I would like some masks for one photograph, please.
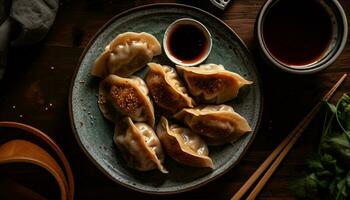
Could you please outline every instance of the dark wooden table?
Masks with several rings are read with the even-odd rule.
[[[314,75],[300,76],[287,74],[269,67],[264,64],[257,54],[253,33],[255,20],[264,0],[234,0],[223,13],[209,5],[209,0],[201,1],[171,1],[173,2],[184,3],[200,7],[216,15],[227,23],[244,41],[253,54],[262,77],[265,100],[263,118],[260,130],[250,148],[239,164],[222,177],[196,190],[181,194],[162,197],[147,195],[132,191],[114,183],[101,173],[87,158],[80,149],[73,135],[70,124],[68,112],[68,93],[71,79],[79,57],[87,43],[97,30],[109,19],[120,12],[136,6],[163,1],[149,0],[124,1],[100,0],[88,0],[80,1],[66,0],[60,2],[61,6],[54,25],[48,35],[41,43],[34,46],[12,48],[10,52],[9,66],[4,78],[0,83],[0,120],[7,120],[23,122],[34,126],[49,134],[63,149],[71,164],[74,172],[76,183],[76,199],[215,199],[229,199],[270,153],[320,98],[325,91],[345,72],[350,72],[350,44],[348,43],[342,54],[332,66],[323,72]],[[259,199],[294,199],[289,189],[289,182],[298,175],[303,168],[304,161],[310,153],[315,150],[319,138],[322,120],[319,115],[309,127],[305,134],[298,142],[260,194]],[[332,99],[335,100],[350,88],[350,77]],[[350,1],[340,0],[348,15],[350,11]]]

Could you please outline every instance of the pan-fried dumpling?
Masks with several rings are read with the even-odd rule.
[[[147,63],[150,69],[146,77],[146,83],[150,91],[151,96],[152,96],[155,103],[160,107],[172,113],[180,112],[179,111],[184,108],[192,107],[196,104],[191,97],[187,93],[187,91],[183,84],[180,80],[175,70],[171,67],[154,63]]]
[[[177,66],[178,73],[182,76],[186,83],[191,94],[199,101],[203,103],[214,103],[219,104],[231,100],[237,96],[240,88],[248,84],[252,84],[252,82],[246,80],[238,74],[226,70],[222,65],[210,64],[205,64],[198,67],[191,67]]]
[[[126,117],[119,123],[117,125],[115,129],[114,141],[118,148],[121,152],[129,167],[133,168],[140,171],[147,171],[158,168],[162,173],[168,173],[168,172],[163,165],[164,157],[164,153],[160,141],[151,127],[144,123],[139,122],[134,124],[130,118]]]
[[[234,111],[232,107],[225,105],[207,105],[207,106],[188,109],[184,109],[175,115],[175,118],[182,121],[189,126],[192,131],[202,136],[203,139],[210,145],[219,145],[237,140],[240,137],[246,133],[252,131],[246,119],[244,118]]]
[[[162,143],[164,148],[168,155],[178,162],[185,165],[197,167],[207,167],[214,168],[213,163],[209,156],[209,151],[207,146],[205,142],[196,134],[192,132],[187,128],[181,127],[175,124],[170,124],[165,117],[161,117],[157,127],[157,134],[159,138]]]
[[[114,74],[120,76],[126,77],[132,74],[137,71],[143,67],[152,60],[153,56],[160,55],[161,53],[161,48],[160,44],[156,38],[152,35],[144,32],[138,33],[131,32],[127,32],[118,35],[109,45],[107,45],[104,51],[96,60],[92,69],[91,74],[103,78],[110,74]]]
[[[109,75],[100,83],[99,92],[99,99],[98,103],[101,111],[105,117],[113,122],[117,121],[117,113],[120,113],[122,115],[130,116],[132,120],[139,122],[145,122],[153,127],[155,119],[153,105],[148,94],[148,89],[144,81],[140,78],[135,76],[131,76],[130,78],[124,78],[114,75]]]

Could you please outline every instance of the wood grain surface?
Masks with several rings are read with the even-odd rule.
[[[76,199],[217,199],[228,199],[232,196],[269,154],[293,128],[343,73],[350,72],[350,46],[349,41],[342,54],[330,68],[317,74],[304,76],[288,74],[267,66],[258,55],[254,38],[254,24],[257,15],[265,0],[232,0],[224,13],[209,4],[209,0],[166,1],[154,0],[138,0],[134,1],[126,0],[61,0],[59,12],[53,27],[46,38],[39,44],[34,46],[18,47],[11,48],[8,66],[4,79],[0,81],[0,120],[7,120],[23,122],[40,129],[48,134],[62,147],[72,166],[76,181]],[[222,177],[198,189],[181,194],[168,196],[152,196],[132,191],[114,183],[101,173],[88,159],[79,148],[71,129],[68,112],[68,95],[71,79],[79,57],[89,40],[105,22],[118,13],[133,7],[158,2],[176,2],[197,6],[214,14],[224,21],[241,37],[253,54],[258,68],[262,76],[264,93],[264,108],[262,125],[252,145],[239,164]],[[289,182],[300,174],[304,167],[304,161],[316,148],[319,139],[323,116],[319,115],[312,123],[263,190],[257,199],[293,199],[293,195],[289,189]],[[333,102],[350,89],[349,77],[333,98]],[[350,1],[340,0],[348,16],[350,12]]]

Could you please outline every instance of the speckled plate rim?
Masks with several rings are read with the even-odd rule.
[[[157,195],[165,195],[176,194],[186,192],[200,187],[208,183],[217,179],[226,173],[231,169],[238,164],[249,148],[257,133],[260,127],[263,112],[264,108],[264,102],[263,93],[262,82],[259,71],[256,67],[254,60],[250,51],[240,37],[227,24],[217,17],[210,13],[201,9],[191,6],[183,4],[175,3],[155,3],[136,7],[122,12],[114,16],[103,25],[93,36],[89,41],[82,53],[76,65],[75,70],[73,74],[70,86],[68,102],[69,108],[69,115],[72,129],[77,142],[81,149],[84,153],[95,166],[105,175],[116,183],[130,189],[143,193]],[[252,134],[251,138],[242,152],[238,158],[233,164],[223,171],[215,176],[208,179],[202,182],[189,187],[173,191],[160,192],[143,190],[121,182],[117,180],[111,175],[95,160],[82,143],[78,134],[76,126],[74,122],[73,110],[72,105],[72,99],[74,84],[76,77],[83,59],[90,48],[100,34],[117,19],[126,15],[133,12],[154,7],[161,7],[164,6],[172,6],[181,7],[193,10],[197,12],[200,12],[213,18],[220,24],[224,26],[235,36],[237,40],[242,46],[246,54],[252,62],[254,66],[253,66],[252,70],[258,75],[257,78],[260,84],[258,85],[260,92],[260,109],[258,118],[256,128]]]

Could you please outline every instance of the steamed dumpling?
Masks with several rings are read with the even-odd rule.
[[[168,155],[178,162],[185,165],[197,167],[208,167],[213,168],[213,162],[209,156],[208,158],[209,152],[208,148],[206,144],[198,135],[193,133],[189,129],[181,127],[175,124],[170,124],[165,117],[161,117],[157,127],[157,134],[159,138],[162,143],[164,148]]]
[[[150,69],[146,77],[146,83],[150,91],[151,96],[152,96],[155,103],[160,107],[172,113],[176,113],[177,112],[184,108],[192,107],[196,104],[191,97],[187,93],[187,91],[183,84],[180,80],[175,70],[171,67],[154,63],[147,63]]]
[[[247,120],[234,111],[232,107],[225,105],[208,105],[208,106],[186,109],[184,109],[180,112],[175,115],[175,118],[182,121],[189,126],[192,131],[202,136],[203,139],[210,145],[220,145],[225,143],[232,142],[236,140],[246,133],[252,131],[247,121]]]
[[[126,77],[129,76],[143,67],[149,62],[151,61],[154,56],[161,54],[161,48],[160,44],[156,38],[152,35],[144,32],[138,33],[131,32],[127,32],[118,35],[109,45],[107,45],[104,51],[96,60],[92,69],[91,74],[103,78],[110,74],[114,74],[120,76]]]
[[[163,165],[164,157],[164,153],[160,141],[151,127],[144,123],[133,123],[131,119],[128,117],[122,120],[116,127],[115,130],[114,141],[118,148],[121,152],[123,157],[126,161],[128,166],[137,170],[142,171],[147,171],[152,170],[157,168],[163,173],[168,173],[168,172]]]
[[[148,94],[148,89],[145,83],[141,78],[134,76],[128,78],[124,78],[114,75],[110,75],[100,83],[99,92],[99,99],[98,103],[101,111],[105,117],[113,122],[117,121],[117,114],[125,115],[131,117],[132,120],[139,122],[145,122],[153,127],[155,119],[153,105]]]
[[[178,73],[182,76],[186,83],[190,92],[199,102],[206,103],[214,103],[219,104],[231,100],[237,96],[240,88],[248,84],[252,84],[252,82],[246,80],[238,74],[226,70],[222,65],[210,64],[205,64],[198,67],[191,67],[177,66]]]

